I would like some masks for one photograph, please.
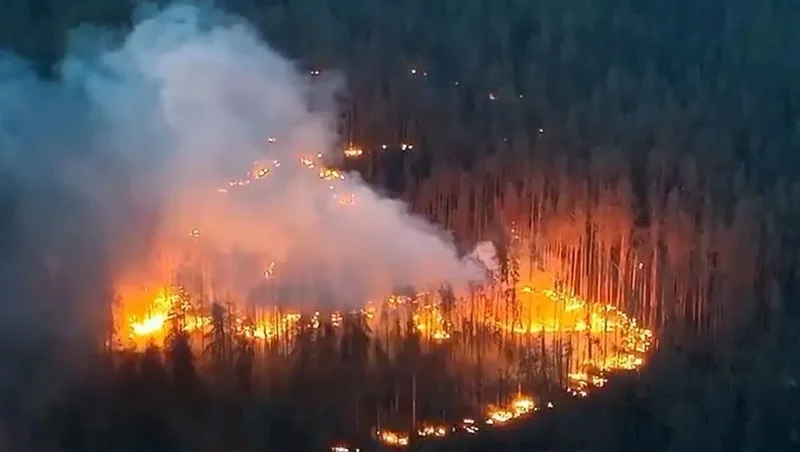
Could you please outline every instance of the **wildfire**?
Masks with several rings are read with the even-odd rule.
[[[360,452],[360,448],[352,448],[348,446],[344,445],[335,445],[337,446],[332,446],[330,450],[332,452]]]
[[[580,346],[576,349],[579,357],[574,363],[574,371],[568,375],[567,392],[579,397],[587,396],[592,389],[601,387],[607,382],[606,373],[616,370],[634,370],[642,366],[652,344],[653,336],[650,330],[639,327],[636,321],[610,305],[590,304],[575,296],[547,289],[538,291],[527,285],[519,289],[521,317],[535,311],[537,316],[521,326],[519,321],[492,320],[484,325],[523,336],[543,334],[589,335],[600,343],[610,340],[613,350],[586,356]],[[136,347],[164,340],[169,329],[177,327],[186,332],[204,331],[213,324],[211,316],[189,302],[190,296],[182,287],[164,287],[144,295],[150,297],[149,301],[140,304],[138,315],[127,314],[127,323],[119,329],[126,332],[129,345]],[[468,304],[457,304],[446,317],[441,302],[426,292],[414,296],[390,295],[381,303],[369,303],[357,313],[376,330],[380,312],[395,316],[407,315],[421,337],[433,342],[449,341],[455,328],[449,318],[464,318],[469,315]],[[273,312],[257,317],[242,315],[231,310],[229,314],[236,334],[247,339],[270,342],[280,337],[290,337],[292,332],[302,325],[316,330],[325,322],[337,328],[343,325],[344,313],[336,311],[324,315],[319,312],[305,318],[298,312]],[[532,400],[515,400],[511,407],[493,408],[488,418],[488,424],[502,424],[533,410]],[[263,276],[269,280],[275,274],[275,262],[269,262]],[[199,236],[199,231],[193,230],[192,236]]]
[[[187,301],[189,295],[181,288],[163,289],[155,291],[145,317],[129,317],[129,330],[136,343],[140,343],[144,340],[151,342],[164,337],[166,331],[178,316],[184,317],[180,327],[185,331],[203,330],[213,323],[212,317],[197,315]],[[418,332],[434,341],[449,340],[452,326],[445,320],[440,304],[426,292],[415,296],[393,295],[377,306],[369,302],[359,313],[367,320],[374,320],[378,311],[387,309],[394,311],[408,309],[413,312],[411,317]],[[234,334],[253,340],[270,341],[294,330],[302,323],[311,328],[319,328],[324,320],[335,327],[341,327],[344,314],[336,311],[327,316],[317,312],[304,320],[299,312],[282,313],[274,312],[271,316],[255,319],[231,313]],[[472,435],[484,427],[498,427],[539,410],[532,397],[520,395],[503,406],[487,406],[484,421],[479,423],[469,418],[463,420],[458,426],[458,430]],[[602,360],[586,364],[596,369],[595,373],[586,370],[570,373],[567,391],[578,397],[587,396],[593,388],[602,387],[608,380],[599,372],[621,368],[635,368],[641,364],[643,358],[632,359]],[[436,439],[450,435],[456,430],[443,424],[423,422],[416,429],[416,434],[421,438]],[[376,439],[386,446],[404,448],[410,444],[410,434],[389,430],[377,430]],[[638,329],[632,337],[622,344],[627,344],[631,354],[647,352],[650,330]],[[555,292],[541,291],[548,294],[545,299],[567,301],[568,312],[580,311],[585,303],[572,296],[557,296]],[[620,332],[625,322],[619,320]],[[609,309],[605,309],[600,312],[618,312]],[[524,288],[521,293],[534,293]],[[547,408],[553,407],[552,403],[546,403]],[[519,334],[533,334],[528,331]],[[580,331],[591,331],[586,328]]]
[[[586,397],[592,388],[599,388],[605,385],[607,379],[600,375],[595,375],[584,372],[577,372],[568,374],[568,381],[567,391],[572,395],[578,397]]]
[[[325,180],[344,180],[345,176],[337,170],[331,169],[326,169],[319,172],[319,177]]]
[[[506,293],[508,288],[493,293],[487,284],[469,304],[462,300],[446,307],[440,298],[428,292],[411,295],[391,294],[379,303],[368,302],[354,314],[337,311],[305,313],[268,309],[262,312],[244,314],[229,305],[224,320],[236,336],[247,340],[269,342],[291,337],[300,328],[319,328],[326,323],[336,328],[342,327],[346,315],[359,314],[373,329],[385,313],[411,323],[417,334],[431,343],[450,341],[454,333],[468,334],[470,331],[458,331],[456,326],[467,323],[516,337],[565,335],[567,339],[585,336],[602,345],[603,351],[596,354],[580,345],[575,351],[576,361],[571,363],[566,391],[580,397],[606,384],[606,373],[619,369],[632,370],[642,366],[653,341],[653,333],[611,304],[591,303],[566,290],[556,289],[554,284],[533,281],[510,288],[515,293],[513,310],[508,309],[510,302],[498,293]],[[125,290],[120,293],[121,303],[115,314],[118,334],[130,346],[138,348],[145,344],[163,342],[169,330],[204,333],[222,319],[214,318],[202,299],[195,299],[180,285],[164,284],[156,289]],[[454,429],[441,424],[424,422],[413,429],[419,437],[440,438],[458,430],[473,434],[484,426],[500,426],[538,410],[532,398],[521,395],[506,405],[486,407],[482,424],[467,417]],[[281,164],[278,160],[254,163],[253,168],[243,179],[230,181],[220,194],[267,177]],[[347,180],[345,174],[336,169],[324,167],[320,162],[322,153],[312,158],[299,158],[300,165],[316,172],[320,179],[330,182],[330,189],[335,190],[336,181]],[[410,434],[378,429],[375,437],[386,446],[407,447]],[[267,259],[262,278],[271,281],[276,279],[276,262]],[[333,197],[340,205],[349,206],[356,203],[355,195],[334,193]],[[343,151],[346,158],[354,158],[363,154],[361,148],[351,147]],[[200,228],[189,230],[189,236],[194,239],[202,238]],[[337,452],[353,450],[341,445],[331,448]],[[412,150],[414,145],[402,143],[401,150]],[[512,227],[512,236],[518,240],[518,232]]]
[[[652,343],[652,331],[639,327],[636,321],[610,305],[592,305],[574,296],[548,290],[536,291],[525,285],[520,290],[521,305],[519,310],[522,318],[536,310],[536,316],[527,322],[492,320],[485,325],[521,335],[554,334],[585,334],[612,342],[614,353],[604,352],[578,362],[578,370],[569,375],[569,389],[577,395],[582,395],[591,387],[601,387],[605,381],[603,373],[615,370],[634,370],[642,365]],[[150,294],[149,302],[141,303],[138,315],[127,315],[128,322],[122,329],[127,331],[131,342],[139,344],[164,338],[172,320],[180,316],[183,330],[193,331],[211,324],[210,318],[189,302],[190,296],[183,287],[164,287]],[[437,342],[450,340],[454,328],[453,324],[444,314],[441,301],[426,292],[414,296],[390,295],[380,304],[369,303],[359,312],[366,320],[374,322],[379,310],[394,313],[407,313],[415,328],[423,338]],[[242,335],[255,339],[269,340],[298,325],[301,315],[295,311],[260,319],[251,318],[230,312]],[[461,303],[452,309],[448,316],[466,318],[469,314],[467,304]],[[324,320],[336,327],[341,326],[344,314],[335,310]],[[276,263],[270,261],[264,272],[264,278],[269,279],[275,277]],[[317,311],[310,318],[310,327],[317,328],[323,322],[322,315]],[[526,302],[524,294],[538,295]],[[201,232],[193,230],[191,235],[196,238]],[[125,305],[127,300],[123,298],[121,303]]]
[[[396,432],[388,430],[377,430],[376,435],[379,441],[384,444],[391,447],[405,447],[409,445],[409,435],[401,432]]]
[[[189,294],[181,287],[159,289],[144,310],[145,314],[141,318],[134,315],[129,317],[126,329],[130,333],[128,337],[129,345],[136,347],[150,342],[157,343],[166,337],[168,329],[173,326],[172,321],[181,318],[180,329],[187,332],[201,331],[212,324],[212,316],[199,313],[198,308],[188,303]],[[231,311],[229,315],[235,331],[238,335],[255,340],[264,340],[269,341],[296,328],[301,323],[302,315],[297,312],[273,313],[262,318],[253,318]],[[451,336],[445,329],[445,323],[441,313],[436,305],[421,303],[417,305],[408,304],[416,310],[413,317],[417,330],[435,340],[446,340]],[[344,314],[338,310],[326,315],[316,312],[307,318],[306,326],[316,330],[325,322],[329,322],[335,328],[343,325]],[[357,313],[368,321],[375,319],[376,307],[368,305]],[[389,296],[386,305],[391,306],[399,300],[408,300],[409,297]],[[265,278],[270,278],[275,272],[275,263],[271,262],[264,274]]]
[[[344,150],[344,156],[348,158],[355,158],[360,156],[363,154],[363,150],[359,148],[351,146]]]
[[[466,418],[462,420],[460,425],[461,429],[470,434],[475,434],[481,429],[477,425],[475,420],[471,418]]]
[[[491,427],[498,427],[514,420],[528,416],[538,410],[532,398],[524,395],[520,395],[503,407],[487,406],[487,417],[482,426]],[[481,429],[481,425],[473,418],[465,418],[458,425],[456,429],[443,424],[424,422],[416,429],[417,437],[429,439],[438,439],[443,438],[458,431],[462,431],[468,434],[475,434]],[[376,430],[376,439],[386,446],[393,447],[406,447],[409,443],[409,435],[403,432],[387,430]],[[553,408],[552,403],[548,403],[546,407]]]
[[[306,158],[301,158],[300,161],[301,165],[305,166],[307,168],[312,169],[316,166],[313,160]]]
[[[426,437],[441,438],[446,436],[450,430],[447,426],[443,425],[431,424],[423,423],[421,427],[417,431],[418,436],[422,437]]]
[[[132,319],[130,327],[131,326],[132,333],[138,336],[148,336],[162,330],[168,318],[165,314],[157,314],[138,322]]]
[[[525,396],[520,396],[510,402],[509,406],[499,407],[490,406],[488,410],[488,416],[485,422],[488,425],[501,425],[518,418],[529,414],[537,408],[532,398]]]
[[[497,427],[516,419],[531,415],[534,411],[538,410],[532,398],[520,395],[504,407],[487,406],[487,417],[483,424],[488,427]],[[458,428],[452,428],[442,424],[424,422],[416,429],[417,437],[429,439],[438,439],[443,438],[459,430],[471,434],[477,433],[481,427],[475,419],[465,418],[459,423]],[[401,432],[388,430],[376,430],[376,438],[383,444],[390,447],[406,447],[409,443],[409,434]],[[552,408],[552,404],[548,403],[547,407]]]
[[[444,318],[439,305],[433,304],[421,304],[416,310],[412,317],[413,322],[417,330],[421,333],[436,341],[442,341],[450,339],[451,335],[448,331],[449,326],[447,322]]]
[[[515,326],[498,320],[496,327],[522,335],[555,334],[583,334],[612,342],[606,346],[615,348],[615,353],[605,353],[582,362],[583,367],[594,367],[600,371],[621,370],[634,370],[642,366],[653,341],[653,334],[651,330],[639,326],[638,321],[610,304],[590,303],[572,294],[549,289],[537,290],[529,286],[524,286],[519,290],[522,301],[520,316],[521,320]],[[584,374],[576,373],[575,378]],[[592,384],[592,386],[600,386],[603,384]]]
[[[180,290],[173,291],[166,288],[161,288],[151,292],[145,291],[144,297],[149,297],[149,301],[146,302],[144,311],[140,315],[130,314],[127,319],[127,330],[129,339],[138,344],[141,343],[136,339],[145,338],[149,338],[158,339],[158,336],[165,331],[171,313],[182,304],[182,294]],[[123,302],[130,301],[122,299]]]

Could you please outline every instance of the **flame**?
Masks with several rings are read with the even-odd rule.
[[[601,373],[616,370],[634,370],[642,366],[653,341],[653,336],[650,330],[639,327],[637,321],[610,305],[592,305],[577,297],[547,289],[538,291],[524,285],[519,291],[522,296],[536,294],[540,296],[522,304],[520,309],[523,319],[528,312],[537,311],[537,316],[519,326],[519,321],[507,323],[499,319],[484,319],[487,325],[519,335],[564,334],[616,335],[616,352],[603,354],[581,363],[580,370],[569,375],[570,389],[578,393],[585,392],[587,387],[601,387],[606,379],[601,375],[588,373],[586,369],[592,368]],[[139,306],[137,314],[127,314],[128,323],[125,328],[133,342],[140,344],[144,340],[157,341],[164,336],[172,318],[182,316],[185,330],[194,330],[210,323],[210,319],[188,303],[189,293],[182,287],[161,287],[155,291],[133,294],[130,299],[123,297],[122,306]],[[410,319],[421,336],[434,341],[445,341],[451,338],[453,326],[445,317],[441,301],[424,292],[415,296],[390,295],[380,304],[368,303],[359,312],[367,321],[374,321],[379,310],[410,312]],[[300,314],[293,312],[258,320],[233,313],[236,322],[242,326],[243,335],[257,339],[269,339],[297,324]],[[450,315],[463,318],[469,315],[470,307],[465,304],[457,304]],[[342,324],[343,312],[333,311],[328,319],[335,327]],[[269,279],[275,276],[276,263],[270,261],[264,272],[264,278]],[[310,318],[311,326],[317,328],[321,322],[321,314],[317,312]],[[149,302],[134,301],[150,296]],[[193,229],[192,236],[199,236],[199,231]]]
[[[480,429],[475,420],[471,418],[466,418],[461,421],[460,427],[462,430],[470,434],[476,434]]]
[[[405,447],[409,445],[409,435],[405,433],[392,431],[388,430],[377,430],[376,435],[381,443],[391,447]]]
[[[512,420],[528,415],[536,409],[533,399],[529,397],[520,395],[509,403],[507,406],[499,407],[490,406],[488,409],[486,424],[489,425],[501,425],[507,423]]]
[[[474,300],[458,300],[454,305],[445,307],[442,300],[426,292],[410,295],[391,294],[377,303],[366,301],[364,307],[357,311],[372,327],[384,312],[410,320],[419,336],[435,343],[448,341],[456,331],[454,325],[463,325],[465,319],[474,319],[474,312],[483,313],[476,322],[497,332],[521,337],[547,335],[584,335],[606,340],[610,346],[602,353],[582,357],[568,377],[567,391],[581,398],[607,382],[606,373],[619,369],[634,370],[642,366],[653,342],[653,333],[611,304],[590,302],[569,291],[544,281],[529,281],[510,288],[516,294],[514,320],[497,307],[509,302],[498,294],[504,291],[491,290],[492,281],[479,291]],[[114,312],[118,337],[130,347],[139,348],[150,343],[163,343],[170,330],[205,333],[215,321],[210,314],[185,288],[171,283],[173,268],[168,268],[147,281],[161,281],[161,284],[121,285],[117,290],[120,302]],[[318,328],[325,322],[339,329],[348,313],[337,311],[304,315],[299,312],[266,309],[258,313],[241,313],[230,307],[226,315],[235,335],[249,340],[268,342],[290,337],[299,327]],[[457,427],[468,433],[475,433],[485,425],[498,426],[532,413],[538,409],[532,398],[521,395],[504,406],[486,406],[485,419],[480,425],[472,418],[464,419]],[[241,179],[229,181],[227,186],[218,189],[219,194],[228,194],[233,190],[269,177],[281,165],[278,160],[267,162],[254,162],[252,169]],[[300,165],[315,172],[335,193],[337,182],[347,180],[346,175],[338,170],[324,167],[321,162],[323,154],[316,154],[314,158],[299,158]],[[444,425],[424,422],[412,429],[421,437],[441,438],[453,431]],[[376,437],[386,445],[396,447],[409,446],[409,434],[379,429]],[[275,261],[265,259],[263,278],[270,281],[280,277]],[[351,206],[357,202],[354,194],[332,193],[338,205]],[[362,149],[352,146],[344,150],[345,157],[353,158],[363,154]],[[189,231],[190,238],[202,240],[201,229],[195,228]],[[513,224],[511,230],[513,240],[521,239]],[[405,143],[400,145],[402,151],[413,150],[413,145]],[[337,452],[351,450],[345,446],[333,446]],[[270,137],[267,142],[275,143],[277,139]],[[457,331],[466,335],[470,331]]]
[[[437,424],[433,424],[423,423],[417,432],[418,436],[423,437],[428,437],[441,438],[446,436],[450,430],[445,425]]]
[[[301,165],[305,166],[307,168],[311,169],[315,168],[315,164],[313,161],[313,160],[306,158],[301,158],[300,161]]]
[[[319,177],[325,180],[345,180],[345,176],[337,170],[333,169],[325,169],[319,172]]]
[[[363,154],[363,150],[360,148],[355,147],[351,146],[344,150],[344,156],[347,158],[355,158],[360,156]]]
[[[484,325],[519,335],[558,334],[586,334],[612,340],[615,352],[599,353],[590,359],[583,359],[568,376],[568,391],[577,396],[586,396],[592,388],[602,387],[606,381],[605,373],[616,370],[635,370],[642,366],[653,341],[653,332],[639,326],[638,322],[610,305],[590,304],[576,296],[548,289],[537,290],[525,285],[519,291],[522,302],[520,307],[521,317],[535,311],[538,315],[519,325],[520,321],[506,322],[496,318],[483,319]],[[123,314],[128,323],[122,326],[132,347],[162,341],[175,320],[180,317],[180,328],[185,331],[201,331],[212,324],[210,316],[189,303],[190,296],[184,288],[164,286],[152,291],[145,287],[141,293],[129,293],[122,300]],[[379,312],[388,312],[397,315],[407,314],[420,336],[434,342],[442,342],[451,339],[454,325],[444,315],[442,302],[425,292],[414,296],[390,295],[381,303],[367,303],[358,313],[369,323],[377,322]],[[237,334],[255,340],[269,341],[288,333],[301,324],[300,312],[281,312],[273,311],[257,317],[230,312]],[[325,321],[336,327],[341,327],[345,313],[334,311],[324,315],[316,311],[307,321],[306,326],[317,329]],[[461,302],[452,308],[449,317],[466,318],[473,307]],[[270,262],[264,272],[264,278],[270,279],[275,276],[276,262]],[[503,423],[513,417],[499,410],[492,420],[497,423]],[[199,231],[194,230],[192,236],[199,236]],[[525,294],[531,296],[530,300],[524,301]]]
[[[332,452],[360,452],[360,448],[352,448],[348,446],[344,445],[335,445],[337,446],[332,446],[330,450]]]
[[[427,303],[419,305],[412,317],[413,322],[417,330],[424,335],[428,336],[432,339],[438,341],[443,341],[448,339],[452,336],[448,331],[449,326],[443,316],[439,305]]]

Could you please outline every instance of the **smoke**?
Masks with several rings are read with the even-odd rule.
[[[12,55],[0,57],[0,182],[2,186],[0,237],[0,279],[5,290],[0,308],[0,322],[9,331],[37,327],[61,343],[107,327],[109,301],[122,284],[164,284],[178,268],[199,277],[192,280],[217,293],[231,293],[255,303],[316,303],[338,308],[353,307],[401,288],[427,289],[449,282],[457,291],[483,279],[484,269],[476,259],[459,257],[450,235],[408,212],[404,204],[378,196],[354,174],[332,180],[321,179],[319,171],[338,157],[336,97],[342,85],[337,77],[311,77],[260,40],[256,32],[242,20],[192,6],[176,5],[145,15],[122,40],[113,40],[113,33],[88,26],[75,31],[57,81],[42,80]],[[228,184],[249,177],[250,184]]]
[[[484,267],[489,274],[496,274],[500,271],[500,267],[496,248],[493,242],[489,241],[478,243],[470,254],[476,260]]]

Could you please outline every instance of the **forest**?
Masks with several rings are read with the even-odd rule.
[[[311,74],[344,73],[347,86],[341,101],[340,141],[345,153],[340,168],[358,172],[368,183],[449,231],[464,249],[488,239],[496,246],[500,273],[485,287],[460,300],[446,290],[414,297],[415,311],[380,309],[375,313],[306,313],[269,334],[275,340],[258,342],[244,334],[229,299],[207,300],[210,323],[205,333],[187,333],[185,308],[170,312],[162,343],[121,350],[110,345],[74,364],[55,366],[80,376],[63,384],[48,384],[47,344],[22,342],[3,319],[4,360],[10,364],[0,379],[0,446],[9,451],[350,451],[356,449],[604,451],[790,451],[800,447],[800,308],[791,301],[800,295],[800,169],[791,153],[800,146],[800,42],[793,27],[800,18],[800,3],[783,0],[608,0],[438,0],[226,0],[215,3],[253,23],[266,41]],[[53,78],[70,30],[83,23],[131,27],[136,0],[68,2],[49,0],[5,0],[0,47],[36,62],[39,73]],[[513,326],[525,320],[526,285],[544,277],[555,281],[557,303],[578,299],[589,330],[517,335]],[[468,430],[461,419],[489,404],[500,406],[529,394],[538,408],[505,425],[427,439],[440,425]],[[391,431],[410,431],[403,444],[375,440],[376,422]],[[6,218],[0,225],[8,237],[21,225]],[[592,327],[595,309],[603,309],[602,326]],[[622,313],[608,326],[611,311]]]

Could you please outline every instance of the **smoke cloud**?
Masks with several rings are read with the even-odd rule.
[[[459,257],[450,235],[410,213],[402,203],[380,197],[356,176],[320,178],[320,171],[341,154],[336,137],[336,97],[341,86],[336,77],[311,77],[267,45],[243,20],[186,5],[178,5],[146,14],[121,41],[112,39],[113,33],[89,27],[76,30],[56,80],[42,80],[13,55],[0,57],[0,214],[0,281],[6,289],[0,307],[2,328],[26,328],[39,324],[41,331],[58,332],[58,341],[81,338],[108,321],[108,302],[122,285],[165,283],[175,272],[222,297],[221,291],[256,304],[321,304],[334,309],[361,306],[363,302],[405,288],[433,288],[446,281],[457,290],[482,279],[485,270],[476,259]]]

